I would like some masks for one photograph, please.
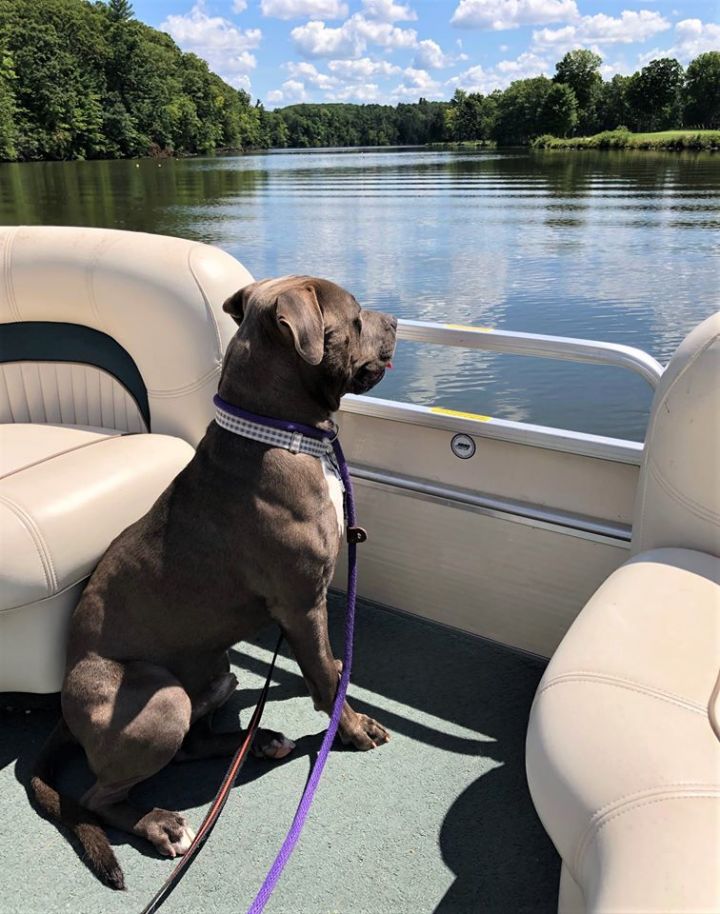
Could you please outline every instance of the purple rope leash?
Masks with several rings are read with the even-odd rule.
[[[259,914],[263,911],[300,836],[312,803],[340,721],[350,676],[352,662],[356,593],[357,589],[356,542],[348,542],[348,580],[343,667],[330,720],[320,749],[296,811],[291,827],[262,885],[246,914]],[[350,474],[338,439],[332,442],[345,489],[345,501],[348,527],[355,526],[355,509]]]

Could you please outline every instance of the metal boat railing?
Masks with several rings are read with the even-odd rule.
[[[641,463],[643,446],[640,442],[502,419],[438,407],[428,407],[371,397],[347,395],[343,401],[342,411],[473,435],[637,465]],[[659,382],[664,370],[662,365],[642,350],[620,344],[452,324],[443,324],[401,319],[398,323],[398,339],[411,341],[552,359],[613,366],[638,373],[654,390]]]
[[[645,379],[654,390],[663,374],[663,366],[648,354],[639,349],[620,344],[521,332],[497,330],[493,328],[451,324],[442,324],[401,319],[398,323],[398,339],[457,347],[476,349],[559,360],[600,364],[632,370]]]

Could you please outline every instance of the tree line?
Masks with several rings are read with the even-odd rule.
[[[524,145],[544,133],[560,137],[586,136],[621,127],[637,132],[650,132],[681,128],[714,129],[720,127],[720,52],[713,51],[701,54],[690,63],[687,70],[674,58],[656,59],[631,76],[617,75],[605,82],[600,73],[601,58],[590,50],[581,49],[568,52],[557,65],[553,79],[542,76],[513,82],[507,89],[486,95],[456,91],[445,116],[446,132],[455,141],[485,139],[492,140],[501,145]]]
[[[720,128],[720,51],[701,54],[685,69],[672,57],[654,60],[633,75],[602,80],[599,56],[588,50],[572,50],[557,63],[553,79],[542,76],[515,81],[506,89],[485,95],[458,89],[449,103],[422,99],[413,104],[298,104],[269,112],[246,92],[230,87],[194,54],[181,52],[169,36],[134,19],[129,0],[90,3],[83,0],[0,0],[0,160],[117,158],[157,154],[209,153],[220,149],[287,148],[291,147],[417,145],[446,142],[488,141],[503,145],[525,145],[544,133],[565,138],[623,127],[637,132],[680,128]]]
[[[19,160],[133,157],[161,151],[208,152],[223,147],[244,148],[263,145],[266,138],[261,130],[261,111],[252,104],[248,93],[234,89],[209,70],[207,64],[192,53],[182,53],[169,36],[134,19],[128,0],[92,3],[80,0],[0,0],[0,159]]]

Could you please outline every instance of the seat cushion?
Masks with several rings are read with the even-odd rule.
[[[195,453],[188,443],[173,437],[153,434],[121,435],[114,430],[18,423],[0,426],[0,533],[2,540],[0,567],[0,612],[50,597],[88,577],[112,539],[144,513]]]
[[[529,725],[527,745],[528,778],[535,806],[571,877],[583,893],[586,911],[690,912],[720,910],[720,747],[710,712],[716,701],[720,659],[720,559],[708,554],[679,549],[658,549],[638,555],[612,574],[583,609],[556,652],[538,688]]]

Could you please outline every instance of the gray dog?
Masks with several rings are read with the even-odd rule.
[[[341,543],[343,518],[339,484],[316,457],[262,444],[234,434],[212,422],[191,461],[144,516],[116,538],[99,563],[72,617],[62,695],[62,718],[41,753],[30,785],[40,809],[69,827],[80,841],[93,871],[111,888],[124,888],[123,875],[100,822],[148,839],[160,853],[172,857],[185,853],[194,835],[181,815],[163,809],[138,809],[126,801],[130,789],[174,760],[233,754],[242,740],[243,732],[215,734],[208,723],[211,713],[231,696],[238,682],[229,669],[227,649],[273,621],[280,626],[292,649],[317,708],[329,713],[337,688],[340,663],[333,658],[327,630],[326,594]],[[222,399],[255,413],[327,429],[344,393],[364,393],[380,381],[394,350],[396,319],[382,313],[362,310],[353,296],[333,283],[305,275],[253,283],[230,297],[223,306],[239,325],[225,357],[219,388]],[[81,744],[97,781],[77,803],[49,785],[59,750],[75,740]],[[343,741],[365,751],[390,738],[382,725],[344,704],[339,731]],[[252,749],[256,756],[280,759],[295,747],[281,734],[259,729]]]

